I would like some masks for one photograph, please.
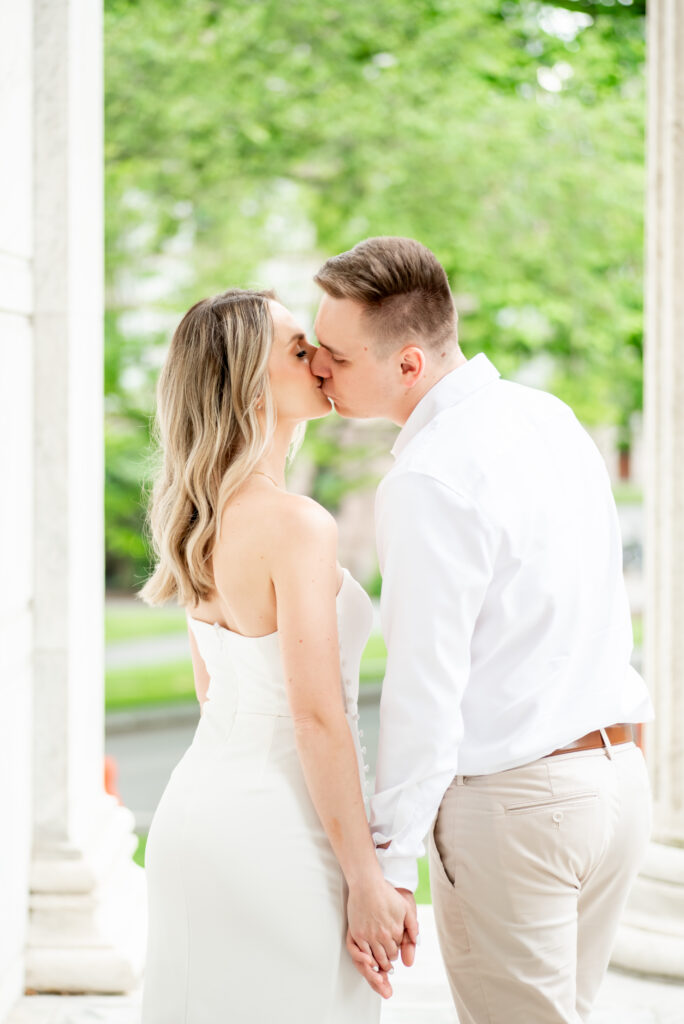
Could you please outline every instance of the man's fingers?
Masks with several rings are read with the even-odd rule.
[[[417,908],[413,893],[409,890],[399,888],[397,891],[404,897],[406,904],[406,910],[404,922],[404,929],[408,934],[413,944],[417,943],[419,931]]]
[[[418,942],[419,928],[417,914],[415,907],[407,913],[404,924],[405,932],[408,933],[409,937],[414,945]]]
[[[415,954],[416,948],[415,944],[406,933],[401,945],[401,958],[404,965],[409,967],[413,965],[415,958]]]

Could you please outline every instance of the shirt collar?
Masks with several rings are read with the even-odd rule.
[[[414,436],[443,409],[456,404],[483,386],[501,376],[499,372],[484,353],[479,353],[455,369],[447,373],[434,384],[419,401],[398,434],[391,450],[392,454],[396,458]]]

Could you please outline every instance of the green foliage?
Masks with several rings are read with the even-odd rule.
[[[315,250],[321,259],[372,234],[410,234],[429,245],[447,268],[460,312],[461,338],[466,355],[485,350],[506,377],[535,363],[541,384],[567,400],[586,423],[617,422],[627,444],[630,415],[641,406],[644,81],[644,4],[433,0],[346,0],[345,4],[240,0],[106,0],[107,387],[120,404],[117,426],[108,421],[108,571],[123,578],[127,564],[140,579],[148,557],[139,538],[141,515],[139,483],[148,441],[156,358],[170,331],[130,329],[130,308],[145,304],[171,324],[192,300],[232,284],[263,283],[265,257],[287,260]],[[315,495],[334,509],[357,477],[364,452],[339,453],[327,425],[310,429],[306,452],[316,462]],[[132,366],[148,379],[132,394],[125,382]],[[164,294],[145,301],[161,277],[168,281]]]
[[[129,708],[139,706],[190,701],[195,697],[194,680],[191,658],[182,658],[171,662],[122,668],[108,669],[105,678],[105,710]]]
[[[138,844],[135,852],[133,855],[133,862],[140,866],[144,867],[145,852],[148,834],[146,831],[138,835]]]
[[[419,883],[414,895],[417,904],[432,904],[429,871],[429,861],[427,855],[418,859],[418,865]]]
[[[148,638],[157,638],[170,634],[187,633],[185,609],[171,605],[152,607],[141,603],[132,607],[128,601],[120,604],[107,601],[105,608],[105,644],[135,641]]]

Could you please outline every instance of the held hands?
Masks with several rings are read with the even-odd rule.
[[[393,994],[388,975],[394,971],[392,961],[397,959],[400,951],[403,963],[407,966],[413,965],[418,937],[418,925],[415,901],[412,893],[405,889],[396,889],[382,878],[369,891],[358,888],[350,891],[348,903],[348,926],[346,946],[356,968],[374,990],[387,999]]]

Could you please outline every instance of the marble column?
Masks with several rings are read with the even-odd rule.
[[[684,59],[684,0],[653,0],[648,9],[647,263],[645,365],[645,473],[647,593],[644,624],[645,654],[644,674],[652,691],[657,718],[645,729],[645,749],[654,794],[654,833],[646,861],[632,892],[612,962],[639,971],[684,979]]]
[[[29,860],[32,829],[31,808],[32,590],[33,427],[32,404],[33,374],[32,322],[32,179],[33,157],[32,116],[32,16],[30,6],[0,1],[0,138],[4,155],[0,161],[0,482],[0,535],[2,542],[0,609],[0,1021],[23,990]]]
[[[33,829],[25,980],[29,990],[123,992],[136,982],[142,965],[145,934],[144,873],[130,859],[136,846],[132,814],[103,790],[104,711],[103,340],[102,10],[97,0],[34,0],[33,51],[34,117],[34,346],[34,636]]]

